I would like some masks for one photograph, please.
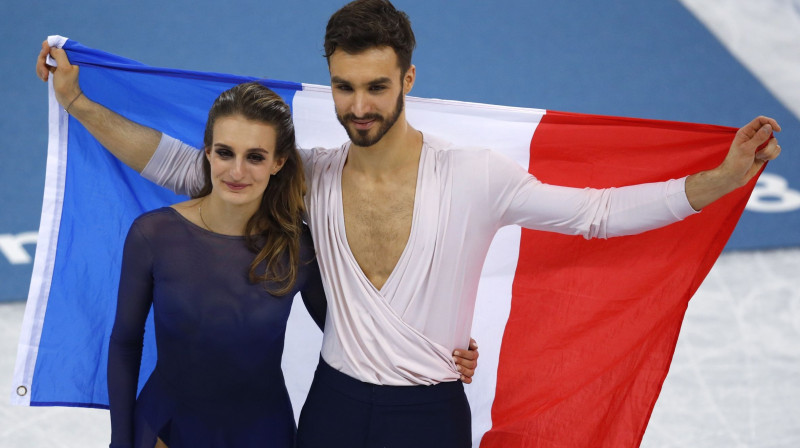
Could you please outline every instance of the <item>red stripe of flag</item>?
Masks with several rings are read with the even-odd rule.
[[[512,305],[502,344],[495,401],[492,410],[493,428],[483,437],[481,448],[540,447],[638,447],[670,364],[687,304],[722,250],[742,212],[756,180],[680,223],[636,236],[587,241],[582,238],[528,230],[522,232],[520,256],[513,286]],[[546,183],[573,186],[607,187],[677,178],[718,165],[727,152],[736,129],[707,125],[574,114],[548,111],[531,140],[530,172]]]

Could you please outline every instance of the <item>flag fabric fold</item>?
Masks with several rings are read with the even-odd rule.
[[[483,268],[473,332],[481,347],[480,365],[473,384],[466,387],[473,412],[474,447],[638,447],[670,364],[686,306],[722,250],[746,204],[756,180],[680,223],[636,236],[591,240],[509,227],[499,230]],[[152,184],[114,158],[76,120],[68,116],[55,101],[51,85],[46,186],[36,257],[11,394],[13,404],[107,407],[106,370],[108,340],[113,321],[123,239],[133,218],[146,211],[179,201],[183,198]],[[487,147],[510,156],[543,182],[580,187],[610,187],[676,178],[716,166],[724,157],[736,130],[717,126],[579,114],[407,97],[408,120],[419,130],[447,139],[461,147]],[[218,94],[232,86],[259,78],[151,67],[67,40],[62,44],[72,63],[81,66],[81,87],[88,97],[137,122],[200,147],[207,111]],[[335,118],[329,87],[260,79],[291,105],[300,146],[335,147],[348,138]],[[318,357],[321,334],[302,309],[292,309],[283,364],[296,415],[302,406]],[[143,383],[155,363],[152,323],[148,324],[140,379]]]

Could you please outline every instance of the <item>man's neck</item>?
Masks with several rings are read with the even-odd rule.
[[[423,142],[422,133],[416,130],[405,120],[398,120],[389,132],[385,134],[382,139],[370,147],[361,147],[351,143],[346,165],[347,169],[357,171],[364,175],[380,177],[394,174],[412,165],[417,166]]]

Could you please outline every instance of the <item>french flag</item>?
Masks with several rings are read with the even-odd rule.
[[[497,233],[483,269],[472,335],[480,344],[480,363],[473,384],[465,387],[473,410],[473,447],[639,447],[651,412],[668,371],[687,304],[721,252],[745,206],[755,180],[678,224],[634,236],[598,241],[506,226]],[[36,256],[11,393],[12,402],[18,405],[108,407],[106,384],[107,345],[113,323],[123,241],[132,220],[143,212],[185,199],[146,181],[117,160],[56,103],[51,85],[46,183]],[[413,126],[462,147],[489,148],[514,159],[543,182],[574,187],[610,187],[677,178],[716,166],[724,157],[736,131],[726,127],[581,114],[407,97],[407,117]],[[90,98],[127,117],[200,148],[207,111],[218,94],[236,84],[260,78],[149,67],[54,35],[50,44],[64,47],[72,63],[81,66],[81,87]],[[261,79],[292,106],[300,147],[336,147],[348,138],[335,117],[329,87]],[[290,317],[283,368],[297,415],[302,407],[319,355],[322,335],[303,309],[295,309]],[[152,325],[149,321],[140,379],[143,383],[155,364],[155,350]]]

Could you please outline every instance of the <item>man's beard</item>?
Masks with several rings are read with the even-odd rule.
[[[404,94],[402,89],[397,99],[396,107],[392,115],[386,118],[379,114],[375,113],[366,114],[360,118],[351,113],[341,116],[337,113],[337,119],[346,131],[351,141],[356,145],[362,147],[368,147],[377,143],[389,131],[399,118],[404,106]],[[370,138],[369,134],[372,128],[365,130],[353,130],[348,124],[351,120],[356,119],[376,120],[377,129],[374,135]]]

